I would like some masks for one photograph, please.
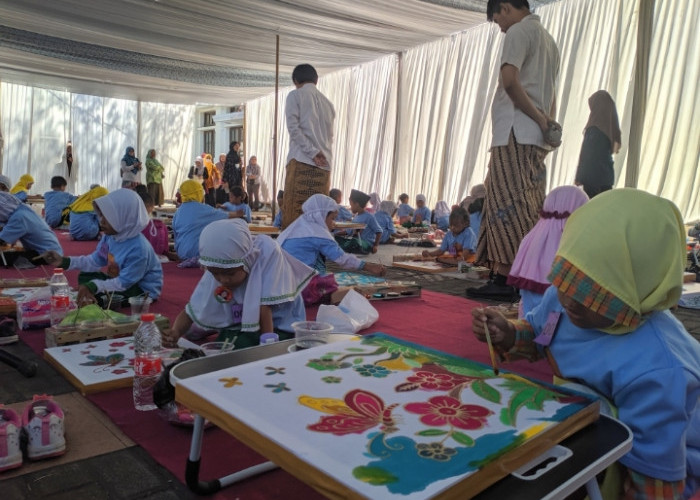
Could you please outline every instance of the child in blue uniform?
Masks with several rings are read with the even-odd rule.
[[[336,221],[340,222],[351,221],[353,216],[351,211],[341,204],[342,198],[342,190],[335,188],[330,190],[329,197],[335,201],[338,206]]]
[[[306,316],[301,291],[316,272],[285,252],[267,235],[252,236],[246,223],[241,219],[213,222],[202,231],[199,243],[200,264],[205,268],[205,272],[191,296],[186,308],[178,316],[169,332],[164,332],[163,338],[166,345],[173,345],[196,324],[200,329],[219,332],[219,340],[235,340],[235,348],[258,345],[261,333],[277,332],[281,340],[294,337],[292,323],[304,320]]]
[[[433,215],[434,222],[438,229],[446,232],[449,228],[449,218],[451,213],[451,209],[444,200],[440,200],[436,205],[432,215]]]
[[[12,188],[10,192],[17,197],[20,201],[24,203],[27,201],[29,192],[34,183],[34,178],[29,174],[23,174],[20,178],[16,185]]]
[[[241,186],[235,186],[230,190],[229,197],[230,201],[220,205],[217,205],[217,208],[223,209],[223,210],[234,214],[234,217],[242,218],[249,223],[252,221],[252,214],[249,205],[244,200],[245,193]]]
[[[411,222],[415,225],[422,225],[429,226],[431,222],[431,211],[426,205],[426,197],[422,194],[418,194],[416,197],[416,208],[412,217]]]
[[[0,192],[0,227],[0,245],[13,244],[19,240],[25,249],[39,254],[52,250],[61,253],[62,249],[56,236],[44,221],[31,208],[24,204],[15,196],[6,192]]]
[[[183,182],[180,188],[182,203],[173,216],[172,226],[174,237],[175,250],[179,258],[185,261],[178,265],[185,267],[198,267],[199,247],[199,238],[203,229],[212,222],[234,217],[234,213],[221,211],[203,203],[205,193],[201,183],[194,179]]]
[[[45,205],[44,214],[44,218],[48,225],[53,228],[59,227],[68,223],[69,217],[67,211],[64,216],[65,209],[76,200],[78,197],[65,191],[67,184],[66,178],[59,176],[54,176],[51,180],[51,191],[44,192],[44,201]]]
[[[437,257],[447,253],[454,257],[465,257],[475,252],[477,241],[476,236],[469,226],[470,222],[469,215],[463,208],[457,207],[450,213],[449,220],[449,230],[445,235],[439,248],[431,251],[425,249],[422,253],[423,257],[428,257],[432,256]]]
[[[397,232],[393,219],[393,216],[397,210],[396,204],[392,201],[386,200],[380,203],[377,211],[374,216],[379,226],[382,230],[382,235],[380,240],[380,244],[390,243],[396,238],[403,238],[407,236],[407,234]]]
[[[364,210],[370,198],[366,193],[352,189],[349,199],[351,209],[355,215],[352,220],[352,222],[366,225],[357,238],[352,238],[353,230],[346,230],[346,236],[337,236],[336,240],[343,250],[354,253],[360,253],[365,254],[372,253],[376,253],[378,249],[378,245],[382,235],[382,231],[373,215]]]
[[[68,269],[78,269],[82,271],[79,276],[78,306],[98,302],[103,305],[108,303],[110,294],[117,292],[126,298],[146,293],[154,300],[160,296],[163,283],[163,274],[161,265],[151,245],[141,232],[150,220],[144,204],[133,190],[122,188],[97,199],[93,203],[104,235],[93,254],[83,256],[63,257],[55,252],[48,252],[45,258],[51,264]],[[99,270],[112,262],[117,266],[113,267],[119,274],[115,277],[103,273]]]
[[[93,202],[97,199],[108,194],[107,189],[98,185],[93,187],[86,193],[80,196],[69,206],[70,212],[70,235],[74,240],[81,241],[87,241],[96,239],[100,231],[100,224],[95,210]]]
[[[281,229],[282,225],[282,211],[281,209],[283,201],[284,191],[280,189],[277,194],[277,212],[273,221],[272,225],[277,228]]]
[[[549,277],[551,284],[540,303],[521,320],[508,321],[494,308],[473,309],[473,331],[479,340],[485,340],[485,321],[494,347],[508,358],[547,358],[556,376],[583,384],[609,402],[617,410],[617,418],[626,424],[633,433],[632,450],[619,460],[625,469],[627,491],[614,498],[689,498],[700,488],[700,345],[671,313],[668,308],[676,305],[682,290],[682,275],[685,263],[685,238],[683,221],[677,208],[670,201],[635,189],[627,188],[604,192],[579,208],[568,219]],[[649,238],[649,228],[654,228],[654,238]]]
[[[414,209],[408,203],[409,199],[409,195],[403,192],[399,197],[399,204],[397,208],[397,215],[400,225],[411,221],[414,213]]]

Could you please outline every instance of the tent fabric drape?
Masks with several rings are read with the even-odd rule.
[[[32,193],[40,194],[50,189],[51,176],[59,175],[68,178],[64,155],[67,142],[72,141],[75,171],[69,184],[77,195],[86,192],[91,184],[98,183],[111,191],[122,186],[119,172],[120,160],[127,146],[135,147],[138,155],[145,158],[146,150],[153,148],[157,150],[159,159],[166,169],[164,188],[166,196],[173,197],[178,184],[185,178],[190,163],[193,126],[194,106],[157,104],[106,98],[9,84],[2,82],[0,92],[0,112],[5,142],[3,173],[14,181],[27,172],[36,178]],[[139,127],[139,106],[141,119]]]
[[[491,133],[490,108],[498,77],[498,63],[502,38],[496,26],[490,23],[402,52],[401,59],[389,57],[320,78],[318,87],[333,101],[337,111],[332,184],[347,193],[353,188],[395,198],[402,192],[426,194],[429,206],[442,199],[455,204],[464,197],[472,185],[482,183],[487,171]],[[563,125],[563,145],[545,159],[548,167],[548,189],[573,182],[588,114],[587,98],[598,89],[606,89],[616,101],[623,134],[622,150],[615,156],[616,186],[624,185],[634,93],[634,72],[637,59],[638,5],[621,0],[564,0],[537,8],[544,26],[556,40],[562,57],[557,97],[557,118]],[[700,36],[689,28],[699,22],[700,3],[681,0],[657,0],[651,42],[647,111],[642,132],[638,187],[673,200],[687,219],[700,218],[698,159],[700,135],[691,123],[700,108],[698,87],[700,64],[693,51]],[[271,162],[270,130],[272,98],[268,96],[248,103],[247,147],[263,164]],[[285,165],[288,142],[284,115],[280,113],[278,163]],[[396,150],[375,136],[383,129],[387,141],[396,129]],[[393,99],[397,107],[366,106],[370,103],[391,103]],[[682,22],[674,18],[679,9],[685,13]],[[364,76],[364,71],[375,71],[371,80]],[[280,169],[278,183],[282,182],[284,169]],[[282,100],[291,89],[282,89]],[[361,129],[363,141],[354,134]],[[366,123],[368,110],[373,121]]]

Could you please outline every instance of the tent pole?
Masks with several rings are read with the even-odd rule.
[[[272,138],[273,144],[273,172],[271,210],[272,220],[274,221],[276,214],[276,207],[275,207],[277,188],[277,163],[278,159],[277,146],[278,110],[278,105],[279,97],[278,93],[279,83],[279,33],[276,36],[276,50],[275,73],[275,96],[274,109],[273,132]]]

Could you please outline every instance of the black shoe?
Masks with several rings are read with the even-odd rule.
[[[0,345],[6,345],[14,343],[18,341],[18,333],[17,324],[15,320],[9,317],[3,317],[0,321]]]
[[[505,285],[499,285],[492,281],[489,281],[488,283],[480,287],[472,287],[466,289],[466,295],[468,298],[472,298],[494,300],[514,302],[520,299],[519,295],[516,289],[511,286]]]

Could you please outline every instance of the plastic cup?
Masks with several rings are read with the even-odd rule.
[[[140,315],[149,311],[149,308],[152,301],[151,297],[138,296],[133,297],[129,297],[128,301],[131,307],[131,315],[134,317],[140,318]]]
[[[116,310],[121,309],[123,300],[124,300],[124,296],[116,293],[110,296],[108,295],[106,299],[105,306],[105,310],[109,304],[109,310]]]
[[[305,349],[322,345],[328,343],[330,333],[334,330],[333,325],[327,323],[314,321],[300,321],[292,323],[295,333],[295,344],[298,349]]]
[[[205,343],[200,346],[201,350],[205,353],[206,356],[212,356],[232,351],[234,348],[234,342],[220,342],[211,342]]]

